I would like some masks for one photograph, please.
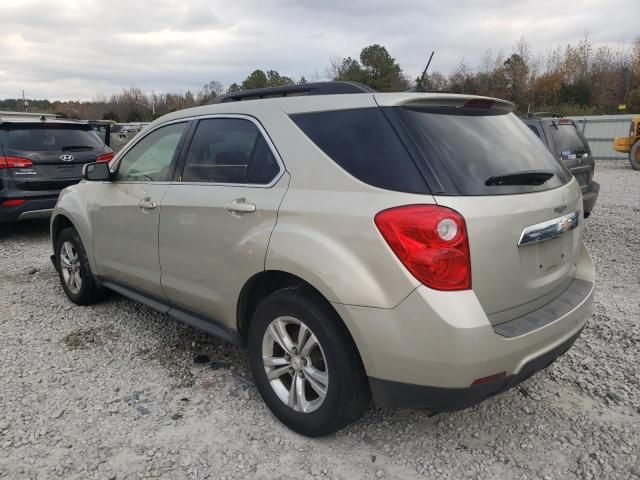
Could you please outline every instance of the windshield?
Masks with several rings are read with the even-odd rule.
[[[552,189],[566,184],[571,177],[568,171],[545,147],[531,130],[513,114],[482,109],[438,108],[406,108],[394,107],[402,125],[415,145],[415,150],[433,173],[440,185],[431,191],[448,195],[489,195],[527,193]],[[550,178],[542,182],[538,181],[539,172],[551,173]],[[511,178],[510,182],[490,181],[502,177]],[[528,172],[534,172],[533,178]]]
[[[31,151],[67,151],[90,150],[104,147],[104,143],[96,133],[89,128],[84,128],[73,125],[73,126],[44,124],[45,125],[14,125],[0,129],[0,142],[4,147],[12,150]]]

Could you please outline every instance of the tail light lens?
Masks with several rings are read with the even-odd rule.
[[[114,158],[114,154],[113,152],[109,152],[109,153],[104,154],[97,157],[96,160],[98,162],[109,162]]]
[[[410,205],[385,210],[375,215],[375,222],[384,239],[406,268],[423,284],[433,289],[449,291],[471,289],[471,271],[468,238],[464,218],[457,212],[451,209],[435,205]]]
[[[4,156],[0,155],[0,169],[15,168],[30,168],[33,164],[31,160],[27,158],[18,157],[12,156]]]
[[[8,207],[12,207],[19,206],[27,202],[23,199],[8,199],[10,200],[6,200],[1,203],[0,204],[2,206]]]

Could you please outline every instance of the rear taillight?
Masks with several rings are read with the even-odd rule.
[[[8,207],[12,207],[19,206],[27,202],[23,199],[8,199],[10,200],[6,200],[1,203],[0,202],[0,206]]]
[[[32,166],[32,161],[26,158],[11,156],[0,156],[0,169],[15,168],[28,168]]]
[[[471,288],[471,271],[468,238],[464,218],[457,212],[448,208],[435,205],[409,205],[385,210],[375,215],[375,223],[385,240],[406,268],[423,284],[436,290],[465,290]]]
[[[110,162],[114,157],[114,153],[112,152],[110,152],[99,156],[96,158],[96,162]]]

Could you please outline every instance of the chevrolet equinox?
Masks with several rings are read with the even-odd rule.
[[[97,302],[107,288],[218,337],[246,347],[257,389],[276,417],[293,430],[308,436],[327,435],[353,422],[374,402],[381,407],[421,408],[433,412],[460,410],[509,388],[553,362],[573,344],[591,315],[595,267],[582,241],[583,205],[580,185],[567,169],[512,112],[513,104],[494,98],[432,93],[378,93],[353,82],[332,82],[241,92],[220,97],[212,104],[171,113],[157,120],[130,142],[111,162],[85,165],[82,183],[63,189],[51,219],[52,257],[66,295],[79,306]]]

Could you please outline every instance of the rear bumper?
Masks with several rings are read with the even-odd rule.
[[[583,193],[583,210],[587,215],[591,212],[595,205],[599,194],[600,187],[599,183],[595,182],[591,182],[589,185],[589,190]]]
[[[0,205],[0,223],[37,218],[45,218],[50,216],[57,201],[58,195],[52,196],[33,198],[25,198],[26,202],[24,204],[14,207],[5,207]],[[22,198],[18,194],[14,198]],[[3,200],[0,196],[0,204],[1,204]]]
[[[525,364],[519,372],[485,384],[463,388],[449,388],[414,385],[373,378],[369,378],[371,391],[377,405],[387,408],[420,408],[435,412],[455,411],[471,407],[490,397],[505,391],[525,380],[537,372],[547,367],[570,348],[581,333],[582,329],[570,338],[548,352]]]
[[[61,190],[56,189],[50,190],[24,190],[18,187],[13,179],[6,170],[0,170],[0,223],[37,218],[45,218],[51,215],[52,211],[56,204]],[[22,199],[26,201],[21,205],[13,207],[2,206],[3,202],[12,199]]]
[[[512,386],[551,362],[571,346],[591,316],[594,278],[593,262],[584,246],[578,258],[576,277],[590,285],[570,310],[559,313],[556,319],[523,331],[512,337],[501,335],[489,320],[473,291],[441,292],[419,287],[393,309],[381,309],[333,304],[350,330],[366,369],[375,403],[385,407],[403,407],[426,408],[434,411],[464,408]],[[472,386],[473,381],[500,373],[504,378],[478,386]]]

